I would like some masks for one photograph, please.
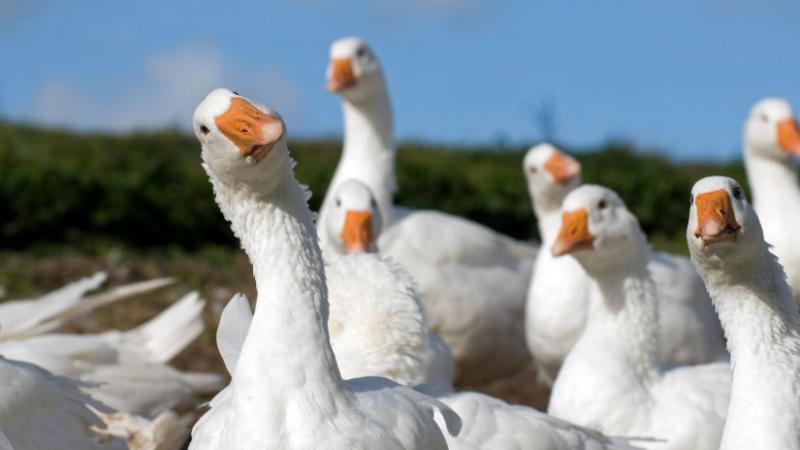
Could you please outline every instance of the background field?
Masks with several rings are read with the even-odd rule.
[[[121,135],[87,134],[9,124],[0,126],[0,283],[13,298],[38,294],[101,269],[110,272],[110,285],[159,276],[175,276],[178,281],[172,288],[102,311],[76,326],[77,330],[91,331],[132,326],[156,314],[188,289],[198,289],[209,302],[206,333],[176,361],[180,367],[198,370],[223,370],[214,345],[215,324],[222,307],[235,292],[242,291],[254,300],[254,285],[248,264],[214,203],[207,178],[200,167],[199,146],[194,137],[172,130]],[[406,143],[398,149],[398,203],[415,207],[440,209],[473,219],[521,239],[538,239],[520,163],[527,147],[467,148]],[[740,161],[725,164],[672,162],[654,151],[616,142],[599,148],[569,149],[584,165],[584,181],[604,184],[617,190],[639,218],[657,248],[685,253],[684,233],[689,189],[695,180],[708,174],[727,174],[746,183]],[[340,142],[335,139],[291,142],[290,149],[298,162],[297,177],[313,189],[312,207],[317,209],[339,156]],[[533,383],[530,371],[510,380],[476,388],[519,402],[546,407],[546,391]]]

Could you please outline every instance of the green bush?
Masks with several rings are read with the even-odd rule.
[[[80,246],[93,241],[118,243],[135,248],[170,246],[189,251],[208,244],[236,245],[235,241],[213,201],[210,185],[200,166],[199,145],[193,137],[175,130],[117,135],[71,132],[8,124],[0,126],[0,247],[20,249],[43,243],[63,243]],[[397,203],[418,208],[435,208],[473,219],[518,238],[536,238],[536,229],[521,168],[525,148],[500,151],[484,148],[451,148],[409,143],[399,147]],[[584,181],[606,185],[618,191],[641,220],[643,227],[659,245],[681,249],[685,224],[689,189],[694,181],[708,174],[725,174],[746,182],[741,164],[676,164],[657,154],[639,152],[621,145],[612,145],[576,153],[584,166]],[[296,176],[313,190],[312,208],[318,208],[339,156],[340,143],[333,138],[314,141],[294,140],[289,146],[298,163]]]

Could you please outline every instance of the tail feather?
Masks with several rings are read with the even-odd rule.
[[[205,301],[200,298],[198,292],[191,292],[176,302],[153,319],[126,333],[124,339],[145,356],[148,361],[152,362],[165,363],[172,359],[198,337],[205,327],[202,318],[202,312],[205,306]]]
[[[4,303],[0,308],[0,316],[2,320],[0,324],[0,339],[6,339],[31,336],[38,334],[37,330],[43,328],[43,324],[57,321],[60,316],[81,302],[85,294],[101,286],[107,278],[106,272],[98,272],[92,276],[81,279],[35,299],[11,301]]]
[[[174,282],[173,278],[161,278],[152,280],[127,284],[93,296],[86,297],[68,308],[63,310],[56,316],[8,336],[3,333],[2,340],[11,337],[16,338],[29,337],[39,335],[57,330],[67,323],[100,307],[166,286]]]

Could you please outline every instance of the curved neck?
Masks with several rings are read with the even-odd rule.
[[[787,352],[793,354],[793,366],[800,368],[800,359],[795,358],[800,350],[800,317],[782,268],[775,257],[765,247],[760,254],[749,255],[745,264],[740,267],[725,264],[719,259],[704,263],[709,265],[702,270],[708,274],[705,278],[706,285],[716,308],[726,335],[728,348],[737,369],[742,361],[755,357],[762,358],[783,357]]]
[[[797,175],[789,160],[777,160],[758,155],[749,149],[746,149],[744,157],[748,180],[753,196],[753,204],[762,210],[764,206],[775,205],[780,211],[786,208],[786,201],[792,199],[800,205],[800,192]]]
[[[310,211],[306,203],[307,194],[288,170],[273,192],[257,192],[244,185],[230,186],[219,181],[210,173],[217,201],[252,263],[258,292],[257,306],[235,370],[232,403],[238,417],[248,418],[237,425],[256,435],[287,427],[314,427],[351,400],[343,384],[329,340],[327,325],[328,307],[325,274]]]
[[[613,362],[623,365],[628,372],[634,374],[644,387],[657,378],[660,371],[660,366],[657,355],[658,349],[658,309],[655,298],[654,285],[648,270],[649,250],[643,241],[638,251],[624,267],[615,267],[611,264],[601,273],[590,273],[593,283],[590,309],[586,329],[581,339],[585,339],[595,347],[600,346],[619,350],[622,357]]]
[[[767,436],[781,437],[783,444],[771,447],[777,448],[788,442],[800,442],[800,430],[797,426],[800,421],[800,330],[800,316],[782,270],[776,258],[765,248],[759,254],[748,255],[747,263],[737,267],[726,266],[720,259],[705,261],[699,267],[722,324],[731,356],[732,388],[727,421],[723,435],[723,448],[729,448],[724,443],[739,442],[753,448]]]
[[[396,190],[395,171],[395,157],[392,110],[384,80],[380,80],[374,93],[356,101],[343,98],[342,104],[344,119],[344,139],[343,152],[332,181],[329,186],[321,211],[323,216],[331,209],[336,189],[342,182],[352,178],[360,180],[372,190],[380,209],[384,225],[392,224],[393,210],[393,195]]]

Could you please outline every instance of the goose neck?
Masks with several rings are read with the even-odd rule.
[[[636,260],[622,267],[613,267],[606,271],[593,274],[594,283],[590,308],[585,335],[591,340],[597,338],[600,342],[604,341],[613,348],[621,349],[621,354],[625,356],[619,362],[626,366],[645,386],[657,376],[660,366],[657,358],[658,340],[658,310],[654,293],[654,285],[647,268],[649,253],[646,248]]]
[[[533,208],[536,215],[540,238],[543,243],[551,243],[555,241],[561,226],[561,213],[560,209],[563,196],[558,199],[537,199],[533,201]]]
[[[367,157],[376,153],[392,153],[394,148],[392,122],[392,110],[387,90],[383,84],[382,89],[377,89],[374,94],[359,100],[350,100],[345,98],[343,102],[344,124],[344,151],[346,155],[352,154],[356,156]]]
[[[311,215],[306,203],[306,193],[289,171],[274,191],[267,193],[255,191],[243,185],[229,186],[214,181],[216,198],[253,265],[258,297],[251,325],[240,355],[233,380],[233,406],[239,417],[260,418],[241,425],[253,427],[252,433],[262,433],[264,429],[314,427],[351,400],[344,387],[329,340],[327,326],[328,308],[325,275]]]
[[[719,266],[704,278],[726,334],[729,351],[736,361],[753,357],[761,358],[773,356],[778,357],[784,354],[796,354],[800,349],[800,317],[791,292],[782,269],[775,256],[765,247],[761,252],[748,256],[748,264],[740,266],[725,265],[720,261],[715,261]],[[800,369],[800,360],[794,365]]]
[[[763,252],[748,256],[749,263],[738,266],[725,266],[723,261],[701,262],[698,267],[704,278],[724,330],[731,359],[732,382],[729,408],[721,448],[790,448],[787,444],[800,442],[800,432],[796,426],[800,421],[800,356],[800,318],[791,293],[777,259],[765,248]]]
[[[785,207],[788,195],[794,198],[796,202],[800,202],[800,191],[798,187],[798,177],[789,160],[779,160],[762,156],[748,149],[744,156],[748,180],[753,198],[753,203],[760,206],[775,204],[779,211]]]

